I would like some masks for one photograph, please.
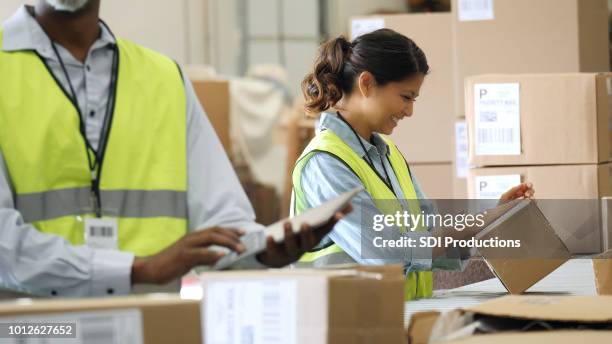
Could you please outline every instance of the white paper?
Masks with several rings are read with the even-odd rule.
[[[518,83],[501,83],[499,84],[478,84],[474,85],[475,136],[475,155],[521,155],[520,102],[520,89]]]
[[[205,340],[206,344],[291,344],[297,342],[297,284],[295,280],[286,280],[270,279],[264,280],[209,282],[206,286],[205,297],[203,305],[203,315]]]
[[[372,32],[376,30],[381,29],[385,27],[385,23],[383,18],[369,18],[365,19],[353,19],[351,23],[351,39],[353,39],[364,34]]]
[[[493,0],[458,0],[458,15],[459,21],[473,21],[494,20],[494,5]]]
[[[477,199],[499,199],[501,195],[511,188],[520,184],[521,182],[521,175],[492,175],[490,176],[477,176],[475,179],[475,193]]]
[[[0,343],[30,344],[45,343],[76,343],[81,344],[94,343],[117,344],[143,344],[143,327],[142,316],[140,310],[135,308],[128,309],[95,311],[60,313],[62,314],[40,314],[29,316],[22,316],[0,317],[0,323],[30,323],[33,325],[37,323],[76,323],[76,338],[64,338],[60,339],[38,338],[0,339]]]
[[[467,126],[465,121],[455,122],[455,150],[456,156],[455,160],[456,176],[459,178],[466,178],[468,173],[468,143]]]

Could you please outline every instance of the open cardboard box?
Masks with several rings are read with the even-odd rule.
[[[507,290],[513,294],[520,294],[556,269],[570,258],[570,253],[533,200],[517,200],[488,211],[487,215],[495,219],[478,234],[475,238],[482,240],[497,238],[503,240],[520,241],[520,247],[482,247],[477,249],[478,253],[482,255],[493,272],[499,279]]]
[[[526,295],[522,296],[510,295],[482,303],[482,304],[437,315],[433,312],[417,313],[413,315],[408,333],[411,344],[447,342],[451,343],[518,343],[522,342],[571,343],[581,342],[590,343],[608,343],[612,337],[612,296],[544,296]]]

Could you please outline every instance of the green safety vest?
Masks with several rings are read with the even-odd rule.
[[[293,214],[299,214],[308,208],[301,184],[302,170],[310,158],[319,152],[324,152],[332,155],[344,162],[357,176],[361,181],[365,189],[369,193],[378,209],[384,214],[392,214],[403,210],[401,204],[393,192],[389,188],[364,160],[339,137],[332,130],[325,130],[315,136],[306,148],[296,163],[292,176],[294,191],[291,208]],[[420,207],[407,164],[397,148],[387,137],[380,135],[390,148],[389,160],[408,204],[411,213],[420,213]],[[313,252],[309,252],[302,256],[299,262],[298,266],[319,266],[355,262],[337,243]],[[409,300],[432,296],[432,273],[428,271],[408,273],[405,285],[405,299]],[[424,230],[424,228],[417,228],[417,230]]]
[[[118,218],[118,245],[120,250],[143,256],[155,254],[175,242],[187,233],[187,188],[186,135],[186,100],[182,77],[175,62],[157,53],[122,39],[117,39],[118,53],[118,74],[116,94],[108,141],[100,173],[100,207],[102,215]],[[0,150],[4,157],[15,196],[15,206],[25,220],[42,232],[58,235],[75,245],[85,244],[83,218],[94,217],[91,193],[91,174],[87,154],[93,155],[80,131],[81,120],[77,110],[40,57],[34,51],[0,52]],[[3,34],[0,29],[0,47]]]

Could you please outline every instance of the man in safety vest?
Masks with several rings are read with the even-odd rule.
[[[98,17],[100,0],[39,0],[35,6],[23,6],[0,28],[0,287],[45,296],[88,296],[130,293],[133,284],[145,283],[160,284],[177,279],[195,266],[213,264],[224,254],[209,247],[216,244],[241,253],[245,248],[240,238],[244,233],[263,229],[254,220],[253,211],[220,143],[196,98],[190,82],[184,78],[177,64],[169,58],[116,36]],[[304,227],[297,236],[286,226],[286,242],[278,245],[268,237],[267,250],[245,267],[282,266],[291,263],[317,244],[341,217],[340,212],[325,225],[314,229]]]

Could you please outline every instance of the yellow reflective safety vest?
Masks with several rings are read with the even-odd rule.
[[[304,211],[308,208],[301,184],[302,169],[313,155],[321,152],[330,154],[344,162],[357,176],[361,181],[365,189],[371,196],[378,209],[384,214],[393,214],[403,210],[401,204],[393,192],[372,169],[369,164],[365,161],[339,137],[330,129],[318,133],[308,145],[298,160],[293,171],[292,178],[293,184],[292,213],[296,215]],[[390,148],[389,161],[398,180],[403,194],[406,199],[411,213],[416,214],[421,212],[420,207],[407,164],[402,155],[394,144],[386,136],[380,135]],[[321,266],[356,262],[339,246],[334,244],[322,249],[307,253],[301,257],[298,266]],[[409,272],[405,284],[404,294],[406,300],[428,297],[432,296],[432,273],[429,271]],[[424,230],[421,226],[418,230]]]
[[[144,256],[155,254],[181,238],[187,231],[186,101],[183,80],[177,65],[169,58],[125,40],[117,38],[117,56],[116,91],[109,120],[109,132],[100,166],[99,203],[101,215],[118,218],[118,249]],[[42,58],[32,51],[0,52],[0,148],[7,166],[9,178],[15,192],[15,206],[26,221],[42,232],[59,235],[75,245],[84,244],[84,218],[95,216],[92,196],[92,175],[87,155],[93,156],[92,148],[86,148],[82,120],[75,106],[52,74]],[[3,40],[0,30],[0,47]]]

